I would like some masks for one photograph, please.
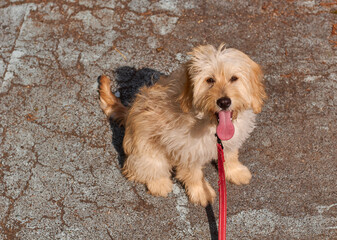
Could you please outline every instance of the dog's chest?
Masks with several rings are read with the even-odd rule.
[[[213,129],[209,128],[209,129],[204,130],[202,134],[196,135],[193,131],[187,132],[184,129],[178,130],[177,129],[169,142],[171,143],[167,145],[167,151],[173,155],[174,160],[181,162],[188,161],[189,163],[196,162],[203,164],[208,162],[217,157],[216,146],[215,128]]]
[[[216,136],[215,138],[216,125],[208,125],[207,122],[199,121],[189,126],[187,125],[179,125],[165,132],[162,136],[163,143],[165,144],[168,155],[170,155],[173,161],[185,162],[194,162],[203,164],[217,158]],[[229,141],[223,141],[224,149],[227,152],[235,151],[240,148],[242,144],[247,138],[254,127],[255,119],[255,115],[252,111],[248,110],[239,114],[238,118],[234,123],[235,131],[234,135]]]
[[[194,161],[197,161],[205,163],[217,158],[215,129],[214,130],[209,132],[209,133],[204,135],[198,139],[193,143],[193,141],[190,142],[192,142],[192,146],[190,146],[191,151],[190,152],[193,157],[194,155]]]

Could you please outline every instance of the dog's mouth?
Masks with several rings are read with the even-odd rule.
[[[218,125],[216,129],[216,132],[218,136],[221,140],[229,140],[233,137],[235,130],[232,120],[233,112],[228,110],[222,110],[217,113],[216,113],[218,121]]]
[[[232,122],[233,118],[232,120],[233,116],[233,111],[231,110],[221,110],[215,113],[215,114],[217,118],[217,119],[219,123],[219,114],[220,112],[224,112],[228,114],[229,111],[230,113],[230,119]]]

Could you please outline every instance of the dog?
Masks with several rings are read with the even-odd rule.
[[[238,160],[238,150],[254,128],[256,114],[260,113],[266,96],[261,67],[242,52],[233,48],[226,48],[223,44],[218,48],[208,45],[195,47],[190,54],[190,61],[180,69],[169,76],[161,76],[157,83],[151,86],[142,87],[130,106],[124,106],[116,96],[110,91],[110,79],[106,76],[101,76],[99,85],[100,105],[103,111],[107,116],[125,127],[125,135],[123,141],[123,147],[126,155],[126,159],[123,167],[123,174],[130,180],[145,184],[152,195],[166,197],[172,190],[172,172],[175,171],[175,176],[184,186],[191,202],[205,206],[214,201],[216,194],[214,190],[204,177],[203,167],[213,159],[217,159],[217,151],[215,134],[217,129],[227,141],[222,141],[224,149],[226,179],[237,185],[249,183],[252,176],[248,168]]]

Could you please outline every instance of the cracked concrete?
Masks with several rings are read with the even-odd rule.
[[[186,53],[194,46],[207,43],[217,45],[222,42],[245,52],[263,66],[269,99],[258,119],[258,126],[242,149],[240,158],[253,172],[253,180],[249,186],[234,186],[228,183],[228,239],[336,239],[337,233],[337,158],[336,115],[337,47],[337,2],[332,0],[278,1],[229,1],[197,0],[175,1],[149,0],[104,0],[100,1],[78,0],[39,1],[34,0],[0,0],[0,220],[0,239],[216,239],[217,199],[214,205],[205,209],[189,203],[181,185],[177,182],[167,199],[148,195],[144,186],[126,181],[121,173],[118,144],[114,144],[122,131],[115,128],[111,129],[99,107],[97,96],[97,77],[102,73],[117,77],[112,86],[114,90],[122,86],[125,95],[133,91],[132,84],[117,82],[128,74],[114,75],[114,71],[123,67],[135,74],[135,84],[150,76],[134,73],[135,69],[150,68],[167,75],[188,59]],[[217,188],[217,171],[210,164],[205,170],[207,178],[213,187]]]

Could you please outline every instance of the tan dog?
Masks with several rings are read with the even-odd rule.
[[[106,115],[125,126],[125,134],[123,145],[127,158],[122,171],[128,179],[145,184],[151,194],[165,197],[172,189],[171,171],[175,169],[177,179],[181,181],[185,187],[191,202],[205,206],[213,201],[216,195],[214,190],[205,179],[202,170],[204,165],[217,157],[216,139],[215,135],[218,122],[217,115],[220,119],[220,129],[225,137],[229,136],[230,140],[223,141],[225,158],[225,170],[227,179],[236,184],[248,184],[251,178],[251,174],[248,168],[241,164],[238,159],[238,149],[253,130],[255,123],[255,114],[260,112],[266,95],[262,81],[262,72],[259,66],[246,55],[235,49],[225,49],[222,44],[217,50],[211,45],[195,47],[191,53],[191,60],[187,66],[168,77],[161,77],[159,81],[152,86],[142,88],[130,108],[126,107],[110,92],[110,79],[105,76],[101,77],[99,90],[101,107]]]

